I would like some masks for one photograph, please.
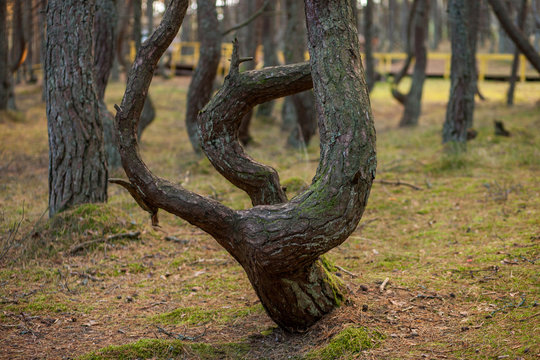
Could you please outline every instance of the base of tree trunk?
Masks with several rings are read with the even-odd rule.
[[[270,274],[266,271],[256,271],[253,266],[245,267],[248,276],[262,304],[269,315],[280,327],[291,332],[300,332],[304,331],[318,320],[341,304],[344,300],[343,285],[339,279],[331,273],[332,266],[323,258],[291,274]]]

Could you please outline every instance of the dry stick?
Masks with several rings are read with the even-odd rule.
[[[403,182],[400,180],[395,181],[381,180],[375,180],[375,182],[385,185],[392,185],[397,186],[401,185],[410,187],[415,190],[424,190],[420,187],[416,186],[416,185],[405,182]]]
[[[389,282],[389,278],[388,277],[386,278],[385,279],[380,286],[380,288],[379,288],[381,292],[384,292],[384,290],[388,282]]]
[[[137,239],[140,235],[140,230],[135,232],[131,232],[119,234],[111,235],[104,238],[89,241],[81,243],[71,247],[67,252],[69,255],[73,255],[79,251],[87,248],[95,244],[106,242],[112,240],[127,238],[132,239]]]
[[[347,270],[340,266],[336,265],[335,266],[336,268],[349,275],[354,278],[358,277],[358,275]]]

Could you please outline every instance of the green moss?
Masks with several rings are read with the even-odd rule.
[[[324,255],[320,257],[320,261],[322,265],[322,268],[325,273],[326,277],[325,281],[327,282],[333,293],[334,303],[339,307],[345,298],[342,290],[344,285],[340,279],[336,277],[333,273],[337,271],[337,269],[333,263]]]
[[[82,356],[79,360],[105,360],[109,359],[120,360],[151,359],[203,359],[207,360],[216,359],[244,359],[249,349],[248,344],[230,343],[206,344],[202,343],[186,344],[179,340],[149,339],[142,339],[136,342],[128,344],[116,346],[110,346]]]
[[[291,197],[303,191],[308,188],[309,185],[301,178],[299,177],[290,177],[281,182],[282,188],[283,186],[286,190],[287,194]]]
[[[350,327],[343,330],[335,336],[332,339],[326,346],[311,352],[306,355],[306,359],[331,360],[343,358],[356,358],[355,355],[363,351],[379,346],[384,337],[381,333],[375,331],[371,331],[363,327]]]

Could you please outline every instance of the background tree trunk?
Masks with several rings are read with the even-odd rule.
[[[265,14],[262,15],[262,40],[264,59],[264,67],[279,65],[277,54],[277,45],[275,39],[277,29],[276,22],[277,15],[276,14],[276,1],[269,1],[265,8]],[[275,103],[276,102],[272,101],[267,103],[264,103],[258,106],[257,115],[268,117],[272,116]]]
[[[369,91],[371,92],[375,84],[375,67],[373,53],[373,0],[367,0],[366,5],[364,9],[364,47],[365,51],[366,73],[366,79]]]
[[[507,105],[512,106],[514,103],[514,95],[517,78],[517,73],[519,62],[519,58],[520,52],[518,47],[516,45],[515,49],[514,56],[512,64],[511,73],[509,79],[509,86],[507,94]],[[521,0],[521,3],[518,16],[517,17],[517,25],[520,31],[524,31],[526,19],[527,11],[527,0]]]
[[[9,45],[7,23],[7,0],[0,0],[0,110],[6,110],[8,102],[10,85],[9,52]]]
[[[306,91],[285,98],[285,102],[282,112],[283,122],[288,121],[292,122],[293,126],[287,141],[288,145],[295,148],[300,148],[308,145],[311,139],[316,132],[317,127],[316,118],[314,107],[314,99],[312,91]],[[305,26],[305,22],[304,7],[301,1],[294,0],[285,0],[285,11],[287,16],[286,33],[288,35],[284,45],[284,56],[287,64],[305,62],[305,55],[307,40]]]
[[[133,40],[135,43],[135,49],[138,51],[141,45],[142,37],[142,25],[141,21],[142,15],[142,0],[133,0],[133,17],[134,21],[133,26]],[[145,101],[143,110],[140,117],[138,128],[138,137],[140,141],[144,130],[154,121],[155,117],[155,109],[152,102],[150,95],[148,95]]]
[[[211,98],[213,89],[214,81],[216,76],[221,54],[221,40],[222,38],[217,17],[216,6],[216,0],[197,0],[197,9],[198,36],[200,44],[200,54],[198,63],[192,77],[187,96],[186,115],[186,127],[193,150],[197,153],[201,153],[200,142],[200,136],[198,131],[197,118],[199,113]]]
[[[115,55],[117,13],[116,0],[97,0],[96,5],[96,11],[94,21],[94,70],[97,96],[99,104],[99,112],[103,127],[104,137],[104,147],[109,168],[115,168],[121,166],[121,159],[117,148],[114,124],[114,115],[108,110],[104,100],[105,91],[109,78]]]
[[[448,9],[450,20],[452,48],[450,98],[447,107],[446,117],[443,129],[443,143],[454,143],[456,150],[464,149],[467,138],[467,130],[472,127],[474,112],[474,98],[476,91],[475,50],[476,34],[474,30],[474,25],[477,21],[479,5],[478,1],[456,0],[450,0]]]
[[[50,216],[74,205],[92,202],[103,202],[107,200],[107,169],[106,158],[103,148],[103,131],[99,115],[99,109],[93,72],[93,21],[95,6],[95,0],[49,0],[47,15],[47,51],[45,65],[47,76],[47,93],[46,100],[49,140],[49,212]]]
[[[31,83],[37,83],[37,78],[33,69],[34,49],[34,8],[32,0],[25,0],[24,5],[24,23],[25,37],[27,41],[28,45],[28,49],[26,59],[24,64],[28,72],[28,81]]]
[[[513,23],[512,19],[508,15],[507,11],[501,0],[488,0],[494,12],[498,19],[501,26],[514,42],[514,43],[525,56],[536,70],[540,73],[540,54],[538,54],[525,36]]]
[[[7,108],[13,110],[17,110],[14,87],[15,85],[15,81],[14,77],[20,68],[25,59],[27,49],[27,43],[24,36],[25,32],[23,28],[23,12],[22,7],[23,5],[22,0],[13,1],[13,6],[11,40],[10,58],[9,62],[10,68],[9,95]]]
[[[400,127],[413,126],[417,126],[421,112],[421,105],[424,82],[426,77],[427,55],[426,43],[428,30],[429,18],[429,0],[419,0],[414,17],[414,50],[415,64],[412,79],[411,87],[405,98],[403,114],[399,125]]]

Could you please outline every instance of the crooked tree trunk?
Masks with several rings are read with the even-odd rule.
[[[514,43],[537,71],[540,72],[540,56],[524,35],[513,22],[511,18],[508,16],[507,11],[501,0],[488,0],[501,25],[510,38],[512,39]]]
[[[314,106],[314,99],[312,91],[307,91],[284,98],[285,103],[282,112],[283,122],[288,121],[292,123],[291,132],[287,140],[287,145],[296,148],[301,148],[308,145],[311,139],[316,134],[317,126]],[[305,27],[304,14],[304,7],[302,3],[296,0],[285,0],[285,10],[287,18],[287,23],[286,27],[287,41],[285,42],[284,55],[286,63],[297,63],[305,61],[304,55],[306,50],[307,39]]]
[[[107,86],[111,69],[113,65],[115,53],[116,33],[117,13],[116,0],[97,0],[96,7],[96,13],[94,19],[94,70],[96,85],[96,90],[99,103],[99,112],[103,127],[104,139],[104,147],[109,168],[115,168],[121,166],[121,159],[117,148],[114,125],[114,116],[107,108],[104,99],[105,90]]]
[[[49,212],[50,216],[74,205],[92,202],[103,202],[107,200],[107,167],[105,154],[103,150],[103,131],[99,115],[98,100],[94,85],[92,40],[95,1],[87,0],[49,0],[47,15],[47,47],[45,65],[47,84],[46,101],[49,141]]]
[[[519,61],[520,50],[516,47],[512,64],[511,72],[509,80],[509,87],[507,93],[507,105],[512,106],[514,103],[514,97],[515,89],[517,78],[517,73]],[[517,20],[517,25],[520,31],[524,32],[526,18],[527,14],[527,0],[521,0],[521,4]]]
[[[6,110],[8,102],[10,84],[9,86],[10,79],[9,62],[9,47],[7,23],[7,0],[0,0],[0,110]]]
[[[375,84],[375,69],[373,53],[373,0],[367,0],[366,5],[364,9],[364,37],[365,41],[364,45],[365,51],[366,75],[366,79],[369,91],[371,92]]]
[[[198,114],[208,102],[211,97],[219,63],[221,54],[221,35],[217,16],[215,0],[197,0],[197,13],[198,35],[200,46],[200,53],[198,63],[192,77],[187,96],[186,115],[185,121],[188,134],[193,150],[197,153],[201,153],[200,136],[198,132],[197,118]]]
[[[267,205],[240,211],[233,210],[212,199],[198,195],[152,174],[140,157],[134,131],[157,62],[176,34],[188,6],[189,0],[173,0],[159,28],[149,41],[142,46],[128,78],[127,89],[116,117],[122,160],[127,175],[146,203],[179,216],[209,233],[243,266],[266,311],[277,324],[289,331],[304,330],[338,305],[342,297],[338,284],[319,259],[321,255],[342,243],[357,226],[366,204],[376,168],[375,133],[367,89],[364,78],[357,35],[349,0],[306,0],[306,13],[309,37],[310,65],[296,64],[240,73],[237,46],[232,56],[231,71],[223,87],[204,109],[199,118],[203,148],[217,169],[227,176],[234,176],[222,170],[232,167],[260,169],[261,173],[250,173],[244,177],[237,175],[236,179],[254,200],[262,193],[253,185],[265,171],[268,180],[262,185],[269,196],[261,200]],[[312,85],[316,96],[321,136],[321,159],[317,172],[309,189],[288,202],[271,189],[281,189],[275,171],[255,162],[239,151],[238,130],[241,114],[256,104],[307,89]]]
[[[448,102],[445,122],[443,126],[443,143],[450,143],[454,145],[449,150],[464,150],[467,138],[467,130],[472,127],[474,111],[474,97],[477,89],[476,82],[475,60],[476,42],[476,33],[474,25],[477,21],[479,5],[477,1],[457,0],[450,0],[448,10],[450,20],[452,47],[451,72],[451,82],[450,97]]]
[[[410,45],[410,39],[407,47],[408,51],[408,55],[403,68],[395,78],[392,89],[392,94],[394,98],[404,105],[404,109],[402,117],[399,124],[400,127],[417,126],[421,111],[421,103],[423,91],[423,86],[426,78],[427,56],[426,44],[427,34],[427,29],[429,18],[429,0],[415,0],[411,8],[408,30],[409,38],[414,34],[414,50]],[[407,94],[400,93],[398,89],[398,85],[407,72],[413,57],[415,58],[415,63],[410,90]]]

